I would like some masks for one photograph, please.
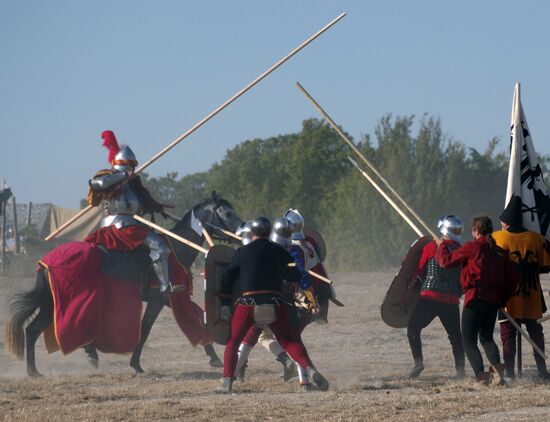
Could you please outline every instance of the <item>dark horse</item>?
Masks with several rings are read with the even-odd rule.
[[[37,274],[36,285],[31,291],[16,294],[10,302],[10,315],[6,328],[6,348],[19,358],[23,360],[26,341],[27,365],[27,372],[29,376],[40,376],[35,363],[35,353],[34,349],[37,338],[53,322],[53,300],[45,269],[40,269]],[[194,206],[171,230],[173,232],[195,243],[200,244],[204,243],[204,236],[198,234],[193,227],[193,216],[208,227],[216,227],[234,232],[241,223],[240,219],[229,202],[219,197],[213,192],[212,197]],[[164,305],[169,306],[168,300],[161,295],[158,288],[151,287],[146,290],[146,298],[147,306],[141,322],[141,334],[139,342],[132,355],[130,365],[137,373],[143,372],[140,362],[141,352],[153,325]],[[179,261],[188,269],[198,256],[198,251],[175,241],[172,244]],[[203,346],[210,359],[211,366],[217,366],[221,363],[211,344]],[[97,366],[98,356],[94,346],[90,345],[85,348],[89,362]],[[218,230],[209,230],[210,235],[218,240],[227,241],[232,240]],[[31,320],[25,329],[23,324]],[[33,317],[38,308],[39,312]]]

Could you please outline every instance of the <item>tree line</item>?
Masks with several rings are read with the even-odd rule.
[[[368,182],[347,160],[348,155],[362,163],[332,128],[317,118],[304,121],[300,132],[263,139],[248,140],[227,151],[225,158],[207,171],[179,177],[175,171],[158,178],[145,177],[145,182],[155,197],[176,206],[176,213],[180,215],[215,191],[231,202],[243,220],[263,215],[271,219],[279,217],[291,207],[299,209],[308,224],[319,230],[327,244],[327,264],[332,271],[370,270],[397,266],[417,235]],[[439,120],[429,116],[385,116],[380,119],[374,131],[374,142],[369,135],[364,135],[356,144],[360,150],[426,223],[436,231],[439,216],[453,213],[465,222],[464,240],[469,240],[469,220],[476,214],[488,214],[496,225],[504,204],[508,167],[508,144],[499,152],[499,142],[496,138],[488,141],[485,150],[481,152],[445,135]],[[541,163],[545,169],[548,158],[543,158]],[[371,173],[364,164],[364,171]]]

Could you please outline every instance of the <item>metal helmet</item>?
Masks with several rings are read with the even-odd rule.
[[[250,221],[248,222],[244,222],[238,227],[236,231],[236,235],[242,237],[242,245],[246,245],[252,242],[251,222]]]
[[[285,213],[284,217],[290,221],[292,227],[292,231],[291,240],[302,240],[306,238],[303,232],[304,224],[304,219],[301,215],[297,209],[293,209],[291,208]]]
[[[114,170],[119,171],[133,171],[138,163],[136,157],[134,153],[129,146],[123,145],[117,153],[112,161],[112,166]]]
[[[462,234],[463,228],[463,222],[459,218],[454,215],[447,215],[440,218],[438,222],[438,228],[441,234],[455,241],[460,243],[461,241],[460,235]]]
[[[286,248],[286,247],[290,246],[292,242],[291,238],[292,232],[292,225],[290,221],[285,217],[281,217],[274,221],[270,237],[270,240]]]
[[[260,216],[250,221],[250,228],[252,235],[256,236],[260,238],[268,238],[270,234],[271,230],[271,222],[266,217]]]

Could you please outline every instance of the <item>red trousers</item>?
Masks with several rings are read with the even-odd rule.
[[[275,305],[276,320],[268,326],[273,332],[277,340],[294,361],[304,368],[313,365],[302,342],[299,332],[290,323],[287,305],[286,304]],[[234,373],[238,358],[238,349],[245,336],[249,330],[254,324],[254,306],[248,306],[237,304],[231,322],[231,336],[229,341],[226,346],[224,354],[224,377],[234,377]]]

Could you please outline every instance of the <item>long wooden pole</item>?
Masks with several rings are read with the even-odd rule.
[[[82,209],[78,213],[63,224],[60,227],[45,238],[45,241],[48,241],[54,238],[60,233],[79,219],[94,207],[92,205],[88,205],[87,207]]]
[[[231,231],[225,230],[215,225],[208,222],[206,222],[207,225],[229,236],[237,240],[242,241],[242,237],[237,235]]]
[[[154,229],[171,237],[201,252],[207,254],[208,250],[176,234],[160,226],[145,219],[138,215],[134,215],[134,218],[138,221],[153,228]]]
[[[32,202],[29,202],[28,207],[27,220],[26,225],[29,226],[31,225],[32,220],[31,215],[32,217]]]
[[[199,224],[202,230],[202,234],[204,235],[205,239],[209,246],[209,247],[213,247],[214,245],[214,243],[209,233],[208,232],[200,222],[199,223]]]
[[[4,276],[6,265],[5,263],[6,253],[6,208],[7,201],[0,202],[2,218],[1,231],[1,238],[0,257],[1,263],[0,272],[0,276]],[[4,185],[5,187],[5,180]]]
[[[326,31],[346,16],[345,12],[337,17],[277,62],[255,79],[218,107],[198,122],[190,129],[170,143],[170,144],[158,153],[136,170],[135,174],[138,174],[194,132],[208,121],[266,77]],[[54,237],[63,230],[90,210],[93,206],[89,205],[81,211],[81,212],[53,232],[45,239],[46,241]]]
[[[541,323],[546,321],[550,319],[550,315],[547,315],[537,320],[537,323]]]
[[[387,201],[410,226],[420,237],[425,236],[422,232],[399,207],[381,188],[368,174],[361,169],[355,161],[348,156],[348,159],[354,166],[375,188]]]
[[[327,121],[340,136],[364,162],[379,178],[383,183],[395,196],[401,203],[417,220],[427,231],[432,237],[439,237],[430,228],[393,188],[374,166],[360,151],[355,145],[344,133],[333,120],[324,110],[311,96],[299,82],[295,82],[297,86],[301,91],[310,101],[318,111]]]
[[[20,237],[18,228],[17,209],[16,199],[14,195],[12,198],[13,212],[13,225],[14,229],[15,249],[15,253],[18,254],[20,253]]]

